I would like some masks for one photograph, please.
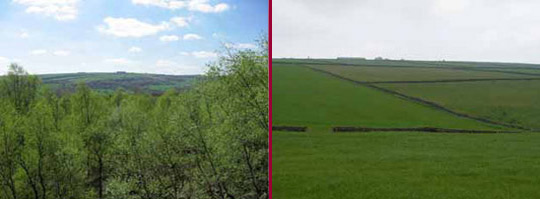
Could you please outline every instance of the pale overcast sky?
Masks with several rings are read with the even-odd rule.
[[[321,57],[358,56],[370,58],[378,56],[396,59],[455,60],[498,61],[540,63],[540,0],[521,0],[517,1],[503,0],[344,0],[337,1],[323,0],[274,0],[272,9],[273,13],[272,27],[273,33],[273,57]]]
[[[206,70],[205,64],[216,60],[220,50],[227,46],[238,49],[253,48],[257,45],[253,42],[268,30],[268,0],[263,0],[0,0],[0,75],[5,74],[8,63],[16,62],[32,73],[104,72],[121,71],[151,73],[180,74],[200,74]]]

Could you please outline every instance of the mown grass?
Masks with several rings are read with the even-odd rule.
[[[346,81],[303,67],[287,65],[288,66],[273,65],[273,92],[272,96],[273,110],[273,125],[282,125],[305,126],[329,131],[330,127],[337,126],[395,127],[411,127],[428,126],[448,128],[483,129],[497,128],[465,118],[456,117],[445,112],[398,98],[392,95]]]
[[[534,80],[528,81],[499,81],[477,82],[443,83],[421,84],[376,84],[379,86],[417,97],[432,101],[457,111],[508,123],[517,124],[540,129],[540,81]]]
[[[313,65],[312,67],[324,70],[353,80],[370,82],[375,81],[415,81],[438,80],[463,79],[481,79],[504,78],[530,78],[534,76],[495,72],[468,70],[461,70],[445,68],[432,68],[410,67],[386,67],[382,66],[378,67],[342,66],[336,65]]]
[[[344,199],[371,198],[443,198],[447,199],[470,198],[512,198],[540,198],[540,144],[540,134],[533,133],[511,134],[440,134],[418,133],[351,133],[336,134],[313,132],[305,133],[273,132],[273,199],[322,199],[335,198]]]

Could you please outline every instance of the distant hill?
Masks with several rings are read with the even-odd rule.
[[[49,74],[37,75],[43,82],[43,83],[56,92],[61,93],[70,92],[74,91],[78,82],[84,82],[92,88],[100,92],[110,93],[115,91],[116,89],[121,88],[131,92],[144,92],[154,94],[160,94],[169,89],[174,88],[181,90],[189,87],[199,75],[168,75],[156,74],[134,73],[117,72],[115,73],[76,73],[54,74]]]

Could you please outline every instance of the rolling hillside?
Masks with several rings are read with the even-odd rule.
[[[194,80],[199,76],[195,75],[172,75],[150,74],[116,72],[118,73],[77,73],[55,74],[50,74],[38,75],[44,84],[59,93],[74,91],[77,83],[84,82],[92,88],[101,92],[112,92],[120,88],[133,92],[145,92],[157,95],[171,88],[182,89],[189,87]]]
[[[540,198],[540,191],[536,188],[540,181],[540,161],[539,132],[540,69],[539,65],[509,63],[376,60],[304,59],[273,59],[272,101],[274,130],[272,134],[273,146],[273,188],[274,198],[352,198],[507,198]],[[467,130],[463,133],[414,130],[418,127],[429,127]],[[378,131],[337,131],[338,127],[350,127],[354,129],[378,129]],[[491,130],[493,133],[475,133],[469,130]],[[292,129],[305,127],[302,133]]]

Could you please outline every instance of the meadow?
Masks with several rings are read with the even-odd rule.
[[[427,100],[436,102],[442,105],[458,111],[472,114],[491,119],[520,125],[538,129],[540,128],[540,92],[537,91],[540,87],[540,80],[522,81],[498,81],[476,82],[443,83],[421,84],[380,84],[381,87],[387,88],[409,95],[417,96]]]
[[[496,127],[457,117],[414,103],[349,82],[300,66],[287,66],[273,65],[273,105],[274,125],[297,126],[306,126],[328,130],[333,126],[359,126],[382,127],[407,127],[430,126],[453,128],[463,127],[477,129],[488,129]]]
[[[312,67],[330,72],[353,80],[370,82],[385,81],[417,81],[440,80],[467,79],[505,79],[528,78],[534,78],[534,76],[521,75],[486,71],[462,70],[447,68],[442,69],[440,68],[416,67],[394,67],[374,66],[370,67],[350,66],[343,66],[337,67],[334,65],[317,65]]]
[[[387,60],[284,60],[278,59],[273,62],[273,77],[272,110],[274,126],[306,126],[307,132],[274,131],[272,135],[273,142],[273,188],[274,198],[539,198],[540,192],[536,187],[540,182],[540,135],[532,128],[537,128],[540,111],[536,102],[540,99],[537,91],[540,87],[540,80],[518,80],[536,78],[533,72],[538,65],[507,63],[407,61]],[[475,134],[471,133],[383,132],[363,132],[335,133],[330,129],[337,126],[366,127],[416,127],[427,126],[443,128],[509,130],[517,133]],[[515,125],[526,128],[514,128],[507,125]],[[373,66],[376,61],[381,66]]]

